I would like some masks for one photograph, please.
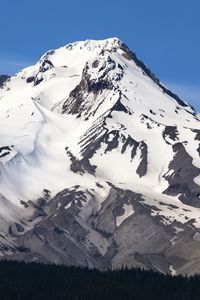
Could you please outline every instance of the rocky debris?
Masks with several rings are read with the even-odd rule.
[[[141,268],[158,270],[164,273],[170,274],[170,265],[173,265],[176,270],[177,274],[193,273],[200,268],[200,259],[196,266],[189,260],[199,252],[199,233],[190,227],[177,223],[172,226],[167,226],[162,223],[159,216],[151,216],[150,212],[151,207],[145,205],[141,195],[130,191],[117,188],[111,184],[109,195],[98,209],[94,204],[99,202],[89,190],[83,190],[78,186],[64,190],[51,199],[44,210],[46,216],[38,220],[36,224],[27,231],[18,223],[10,227],[10,233],[15,239],[16,245],[8,255],[5,254],[4,259],[10,259],[86,266],[93,268],[105,269],[111,267],[119,267],[125,264]],[[118,224],[118,218],[123,216],[125,212],[124,206],[132,206],[132,213]],[[82,208],[91,201],[90,208],[87,215],[83,214]],[[184,229],[177,231],[175,226],[180,226]],[[183,247],[187,241],[188,248]],[[182,251],[177,249],[181,247]],[[93,202],[93,210],[91,208]],[[32,222],[36,222],[34,218]]]

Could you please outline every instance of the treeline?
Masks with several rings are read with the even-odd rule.
[[[200,300],[200,276],[186,277],[179,276],[175,277],[167,276],[151,271],[144,271],[136,269],[128,269],[124,268],[120,270],[101,272],[97,270],[90,270],[85,268],[81,268],[31,263],[5,262],[0,262],[0,300],[91,300],[145,300]]]

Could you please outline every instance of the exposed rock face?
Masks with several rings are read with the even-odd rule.
[[[200,125],[199,114],[190,106],[162,85],[157,77],[136,56],[125,44],[115,38],[103,41],[89,41],[73,43],[59,49],[47,52],[36,65],[23,70],[4,84],[0,83],[0,189],[0,254],[2,258],[87,266],[102,269],[127,265],[148,269],[152,268],[164,273],[189,274],[200,272],[200,163],[199,159],[200,147]]]
[[[170,195],[176,196],[180,195],[179,198],[181,201],[194,206],[200,207],[200,200],[199,202],[200,192],[199,185],[196,184],[194,180],[196,177],[200,175],[200,169],[196,167],[192,164],[192,157],[189,156],[184,147],[182,143],[177,143],[173,145],[173,150],[175,154],[173,159],[169,165],[169,170],[174,170],[168,175],[163,176],[168,180],[169,184],[168,188],[163,192]]]
[[[5,82],[5,81],[9,79],[9,76],[7,75],[0,75],[0,89],[2,87]]]

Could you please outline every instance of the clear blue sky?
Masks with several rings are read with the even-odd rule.
[[[35,63],[44,52],[50,49],[59,47],[72,41],[88,39],[101,39],[116,36],[123,40],[131,48],[135,51],[139,58],[145,62],[163,82],[196,107],[200,112],[200,0],[169,0],[165,1],[159,0],[92,0],[36,0],[32,1],[26,0],[1,1],[0,8],[0,74],[4,73],[11,74],[28,65]]]

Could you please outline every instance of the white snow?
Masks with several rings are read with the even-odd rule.
[[[170,271],[172,276],[176,276],[176,270],[172,267],[174,266],[170,265],[169,270]]]

